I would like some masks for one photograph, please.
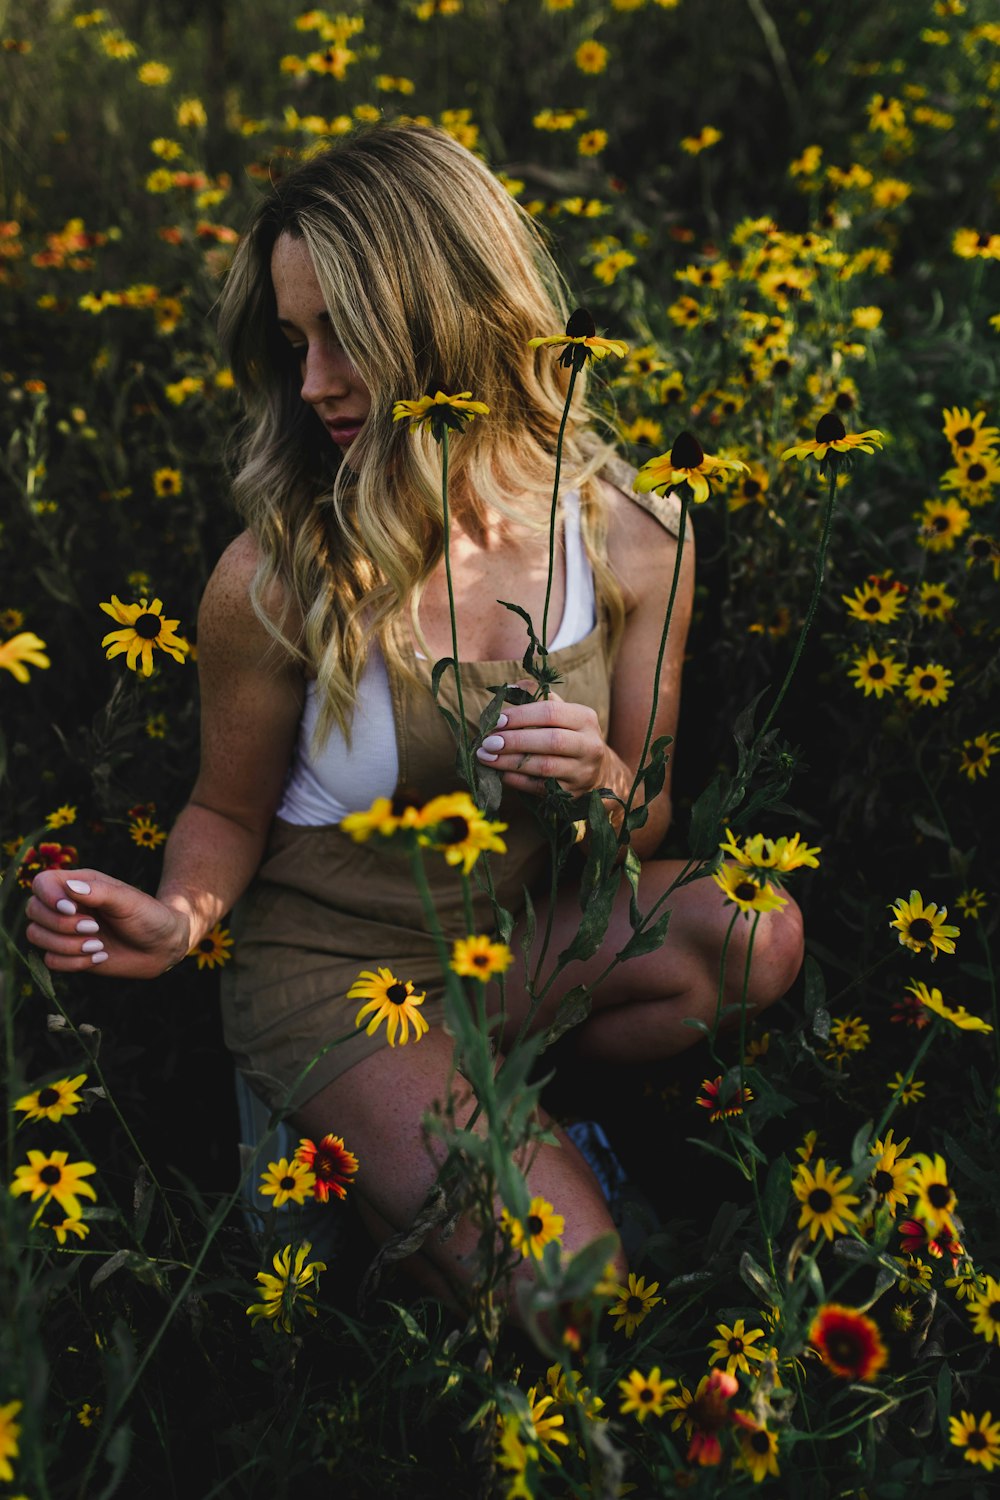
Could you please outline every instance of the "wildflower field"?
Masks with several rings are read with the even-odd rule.
[[[6,1147],[0,1189],[0,1497],[69,1497],[506,1496],[988,1496],[1000,1478],[1000,1026],[995,969],[1000,703],[1000,26],[990,0],[449,0],[355,0],[338,14],[265,0],[130,0],[88,12],[60,0],[15,0],[0,28],[0,822]],[[381,117],[438,124],[485,158],[547,234],[584,319],[569,334],[618,341],[590,371],[612,431],[646,487],[676,491],[698,539],[698,573],[666,851],[718,886],[739,924],[793,895],[805,914],[808,957],[793,990],[762,1018],[711,1030],[683,1057],[633,1072],[566,1067],[566,1036],[520,1043],[494,1078],[475,1003],[482,977],[512,962],[506,944],[475,934],[448,962],[450,1024],[492,1130],[486,1140],[438,1115],[450,1195],[483,1229],[477,1290],[458,1313],[425,1299],[368,1243],[351,1198],[366,1169],[334,1119],[323,1140],[242,1132],[217,1010],[217,980],[234,947],[225,923],[169,974],[144,985],[85,977],[53,978],[23,937],[26,888],[41,868],[92,867],[155,890],[162,847],[197,765],[196,613],[207,575],[239,526],[227,496],[238,399],[213,337],[213,304],[250,204],[287,163]],[[563,1122],[596,1121],[614,1153],[602,1163],[632,1265],[626,1285],[607,1280],[607,1245],[563,1256],[560,1205],[529,1197],[513,1153],[531,1139],[538,1098]],[[373,958],[353,990],[362,1026],[386,1024],[386,1044],[420,1046],[422,1017],[411,986]],[[614,887],[630,874],[597,799],[586,858],[582,945],[600,937]],[[470,772],[479,844],[446,852],[457,882],[500,860],[483,781]],[[396,841],[415,864],[442,857],[425,825],[369,810],[356,836]],[[537,1270],[516,1331],[501,1316],[505,1278],[528,1257]],[[671,939],[663,914],[635,912],[633,954]],[[654,790],[665,749],[652,747],[644,775]],[[546,809],[563,850],[566,808]]]

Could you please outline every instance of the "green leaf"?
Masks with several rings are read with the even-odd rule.
[[[779,1299],[778,1291],[773,1280],[754,1259],[749,1252],[744,1252],[740,1260],[739,1271],[742,1280],[761,1300],[767,1307],[772,1307],[778,1303]]]
[[[939,1369],[936,1390],[937,1418],[943,1442],[948,1443],[950,1430],[948,1420],[951,1408],[953,1377],[949,1366],[945,1361]]]
[[[819,965],[811,955],[806,955],[804,962],[804,988],[805,1010],[807,1018],[812,1019],[816,1011],[824,1005],[826,993],[825,978]]]
[[[439,695],[441,680],[446,670],[450,667],[455,668],[455,659],[449,656],[439,659],[433,666],[431,676],[431,686],[433,695],[436,700]]]
[[[780,1232],[787,1216],[791,1194],[792,1168],[787,1158],[783,1155],[773,1161],[768,1172],[761,1203],[761,1210],[764,1230],[769,1239],[775,1239]]]
[[[524,931],[522,935],[520,944],[527,968],[530,958],[530,953],[534,942],[536,931],[536,916],[533,902],[528,888],[524,885],[523,889],[524,903]],[[504,942],[509,938],[509,930]]]
[[[36,984],[46,998],[53,1002],[57,1001],[52,979],[50,972],[37,952],[31,950],[27,957],[28,967]]]
[[[947,1132],[943,1132],[942,1141],[948,1158],[964,1175],[991,1194],[996,1194],[996,1171],[985,1170],[974,1162],[962,1146]]]
[[[544,1040],[546,1048],[568,1031],[581,1024],[586,1020],[590,1013],[592,1001],[589,986],[580,983],[566,992],[561,999],[554,1020],[546,1031]]]
[[[638,903],[638,890],[641,871],[641,861],[630,846],[626,852],[625,858],[623,862],[623,870],[631,890],[629,914],[631,927],[635,932],[639,927],[642,921],[642,915]]]
[[[725,1150],[697,1137],[687,1137],[686,1141],[707,1153],[725,1162],[736,1169],[746,1180],[750,1181],[750,1173],[747,1167],[733,1155]]]
[[[623,961],[655,951],[661,947],[665,941],[672,910],[668,909],[662,913],[652,926],[642,931],[634,931],[623,949],[616,956]]]

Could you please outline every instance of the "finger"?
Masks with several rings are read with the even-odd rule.
[[[41,927],[34,923],[29,923],[26,932],[27,940],[47,954],[68,958],[85,958],[88,964],[105,962],[108,956],[103,941],[100,937],[76,934],[71,935],[57,932]],[[105,955],[98,959],[99,954]]]
[[[544,782],[532,776],[514,772],[507,772],[502,775],[503,787],[537,797],[544,795]]]
[[[136,895],[134,888],[99,871],[91,869],[41,871],[32,882],[33,895],[52,911],[67,915],[94,916],[95,910],[111,917],[127,915]]]
[[[73,957],[50,953],[46,953],[44,960],[46,966],[51,972],[68,974],[90,972],[103,973],[107,970],[106,960],[109,955],[82,955],[78,957]]]
[[[78,934],[83,938],[92,938],[100,932],[100,923],[78,907],[72,914],[54,910],[32,895],[26,904],[25,915],[29,923],[48,932],[70,935]],[[75,906],[75,902],[66,904]]]

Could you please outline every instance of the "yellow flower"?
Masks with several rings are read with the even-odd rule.
[[[583,156],[596,156],[607,146],[608,136],[607,132],[601,129],[593,129],[580,136],[577,145],[578,153]]]
[[[920,595],[917,610],[920,617],[945,621],[958,602],[943,586],[922,581],[919,587]]]
[[[401,1045],[406,1045],[409,1039],[409,1025],[413,1026],[413,1040],[418,1042],[429,1029],[428,1023],[418,1008],[424,1002],[425,992],[415,993],[412,981],[401,982],[388,968],[379,967],[378,972],[362,971],[349,990],[347,999],[364,999],[368,1002],[360,1008],[355,1019],[355,1026],[360,1027],[367,1016],[372,1016],[366,1028],[368,1035],[373,1035],[382,1020],[386,1020],[387,1039],[391,1047],[395,1047],[397,1028]]]
[[[316,1175],[305,1164],[294,1158],[290,1161],[282,1157],[279,1161],[269,1163],[266,1172],[262,1173],[258,1190],[261,1195],[274,1197],[273,1207],[279,1208],[290,1202],[300,1206],[313,1197]]]
[[[777,1457],[779,1435],[756,1422],[748,1413],[739,1413],[739,1428],[736,1433],[739,1453],[734,1460],[734,1467],[748,1471],[756,1485],[769,1476],[778,1476],[780,1472]]]
[[[905,1106],[921,1101],[925,1094],[926,1086],[924,1081],[914,1078],[906,1079],[904,1075],[897,1070],[892,1080],[886,1085],[901,1105]]]
[[[228,930],[218,923],[189,951],[186,957],[195,957],[199,971],[206,967],[213,969],[226,963],[232,956],[228,950],[233,947],[233,940]]]
[[[430,428],[434,439],[440,442],[446,429],[459,430],[476,416],[488,414],[490,408],[483,403],[471,399],[471,390],[450,395],[438,390],[434,396],[426,395],[411,401],[399,400],[393,405],[393,421],[408,420],[410,432],[420,428]]]
[[[195,97],[183,98],[178,104],[176,111],[176,121],[179,127],[204,127],[207,123],[207,115],[201,100]]]
[[[179,470],[167,467],[163,467],[154,472],[153,479],[153,485],[156,495],[161,498],[168,495],[176,495],[180,493],[183,487],[181,474]]]
[[[722,137],[722,132],[710,125],[705,125],[697,135],[682,138],[680,143],[683,150],[689,154],[696,155],[716,144]]]
[[[594,75],[602,73],[606,70],[609,53],[607,47],[593,39],[587,39],[578,46],[574,55],[574,60],[577,67],[582,73]]]
[[[662,1379],[659,1367],[655,1367],[645,1376],[637,1369],[633,1369],[628,1377],[618,1381],[622,1399],[619,1410],[622,1415],[633,1411],[641,1425],[648,1415],[663,1416],[666,1408],[665,1403],[668,1392],[676,1387],[677,1382],[671,1378]]]
[[[137,71],[137,76],[140,82],[149,87],[162,86],[169,82],[172,76],[172,71],[170,67],[160,62],[150,61],[141,65]]]
[[[53,1151],[47,1156],[39,1150],[28,1150],[28,1163],[16,1168],[14,1181],[9,1188],[13,1197],[30,1191],[32,1202],[43,1199],[42,1207],[54,1198],[67,1217],[75,1219],[82,1217],[82,1207],[79,1201],[80,1194],[96,1201],[97,1194],[91,1184],[84,1179],[97,1171],[96,1167],[88,1162],[69,1163],[67,1151]]]
[[[852,309],[852,324],[856,327],[867,330],[875,329],[880,325],[883,315],[882,309],[876,306],[860,306]]]
[[[498,835],[507,828],[507,823],[490,821],[484,818],[467,793],[459,792],[434,798],[418,812],[415,823],[418,829],[418,842],[443,854],[449,865],[462,865],[464,874],[468,875],[480,854],[485,851],[506,853],[506,846]]]
[[[954,938],[959,935],[959,928],[946,924],[947,908],[933,903],[925,905],[918,890],[911,890],[909,899],[897,898],[889,908],[895,914],[889,926],[898,930],[899,943],[918,953],[928,946],[932,948],[931,959],[936,959],[938,952],[953,953],[955,948]]]
[[[751,912],[764,912],[780,908],[787,904],[787,899],[776,892],[770,882],[763,882],[751,876],[740,867],[728,865],[712,874],[713,880],[723,892],[726,898],[747,915]]]
[[[857,434],[848,434],[839,416],[834,412],[827,412],[817,423],[814,439],[796,445],[782,452],[781,460],[815,458],[823,467],[834,461],[829,455],[841,455],[855,450],[872,454],[876,447],[881,447],[884,435],[881,431],[873,429]]]
[[[918,544],[930,551],[935,552],[953,549],[957,540],[965,531],[970,523],[971,513],[954,498],[925,501],[922,510],[913,516],[921,523],[917,538]]]
[[[937,706],[945,702],[953,683],[952,675],[948,669],[937,663],[929,663],[911,669],[905,678],[905,692],[908,699],[922,705]]]
[[[14,1476],[10,1460],[19,1456],[19,1440],[21,1428],[15,1419],[23,1407],[23,1401],[15,1400],[0,1407],[0,1479],[10,1483]]]
[[[679,434],[668,454],[662,454],[647,461],[638,472],[632,488],[638,493],[656,492],[663,495],[674,485],[684,483],[688,485],[694,503],[702,503],[710,497],[709,477],[732,472],[749,472],[749,466],[740,460],[722,458],[706,454],[697,440],[691,433],[685,431]]]
[[[28,1120],[37,1121],[46,1119],[56,1123],[64,1117],[77,1114],[82,1097],[77,1091],[86,1080],[87,1074],[60,1079],[20,1098],[14,1103],[13,1108],[24,1112]]]
[[[978,1017],[971,1014],[963,1005],[951,1006],[945,1002],[941,991],[935,987],[928,987],[923,981],[912,981],[905,988],[908,992],[912,993],[925,1008],[949,1021],[959,1030],[980,1032],[984,1034],[992,1032],[993,1027]]]
[[[964,1449],[963,1457],[971,1463],[981,1465],[989,1473],[1000,1461],[1000,1422],[994,1421],[990,1410],[985,1411],[978,1417],[963,1409],[960,1416],[949,1416],[950,1444]]]
[[[307,1261],[313,1245],[307,1241],[294,1250],[290,1243],[273,1256],[274,1274],[259,1271],[256,1278],[263,1288],[261,1302],[245,1309],[254,1326],[261,1320],[270,1320],[275,1332],[279,1329],[290,1334],[293,1330],[293,1319],[299,1310],[316,1317],[315,1301],[312,1293],[318,1289],[319,1273],[327,1269],[323,1261]]]
[[[450,968],[458,975],[475,978],[485,983],[493,974],[503,973],[513,961],[514,955],[505,943],[492,941],[487,935],[454,940]]]
[[[0,643],[0,667],[10,671],[17,681],[23,684],[29,681],[28,665],[44,669],[51,665],[50,660],[44,653],[47,644],[32,632],[22,632]]]
[[[523,1257],[540,1257],[545,1245],[554,1240],[559,1240],[564,1230],[564,1218],[553,1211],[553,1205],[539,1195],[531,1198],[528,1213],[523,1221],[514,1217],[506,1208],[501,1212],[500,1228],[509,1238],[513,1249],[520,1251]]]
[[[855,678],[855,685],[863,690],[866,697],[874,693],[879,700],[885,693],[894,691],[902,679],[903,666],[889,656],[880,656],[873,646],[869,646],[866,656],[856,658],[847,676]]]
[[[851,617],[866,623],[879,624],[891,623],[896,620],[904,605],[905,596],[898,588],[890,588],[883,591],[871,583],[865,583],[857,588],[852,595],[841,595]]]
[[[988,1275],[983,1278],[984,1282],[984,1289],[978,1296],[969,1299],[967,1311],[973,1324],[974,1331],[988,1342],[995,1339],[1000,1345],[1000,1281]]]
[[[69,825],[76,821],[78,807],[64,804],[49,814],[46,819],[46,829],[53,830]]]
[[[994,732],[987,732],[964,741],[960,752],[961,760],[959,771],[974,782],[977,776],[986,777],[992,758],[1000,752],[1000,735]]]
[[[743,1318],[737,1320],[731,1328],[724,1324],[716,1325],[716,1333],[721,1336],[709,1343],[709,1365],[725,1364],[726,1373],[733,1376],[740,1370],[751,1374],[750,1360],[764,1361],[768,1349],[754,1347],[757,1341],[766,1337],[763,1329],[746,1330]]]
[[[798,1168],[792,1182],[793,1192],[802,1204],[798,1228],[808,1228],[810,1237],[814,1242],[821,1230],[831,1241],[838,1232],[846,1233],[849,1224],[857,1223],[857,1216],[850,1206],[859,1202],[859,1198],[848,1191],[852,1184],[849,1177],[841,1173],[836,1163],[827,1171],[825,1159],[821,1158],[816,1161],[815,1170],[805,1162]]]
[[[110,660],[122,653],[126,653],[126,665],[133,670],[141,670],[146,677],[152,674],[154,647],[164,651],[179,663],[183,663],[190,647],[174,633],[180,621],[164,619],[162,615],[162,601],[157,598],[150,603],[144,598],[133,604],[124,604],[113,594],[111,603],[101,602],[100,608],[126,628],[108,633],[100,643],[107,648],[106,657]]]
[[[937,1238],[944,1234],[953,1239],[956,1235],[953,1213],[957,1205],[957,1196],[947,1180],[947,1169],[943,1157],[939,1154],[932,1156],[919,1152],[914,1158],[914,1164],[909,1192],[915,1200],[913,1207],[915,1214],[930,1229],[932,1238]]]
[[[624,1328],[626,1337],[630,1339],[653,1307],[663,1300],[657,1295],[659,1283],[653,1280],[647,1287],[644,1277],[637,1277],[629,1271],[626,1284],[615,1288],[618,1300],[610,1305],[607,1310],[609,1315],[615,1318],[614,1328],[616,1332]]]
[[[563,351],[559,358],[559,364],[567,368],[581,369],[589,359],[601,360],[611,354],[623,359],[628,351],[628,345],[621,341],[604,338],[597,335],[594,319],[587,309],[582,307],[574,310],[568,319],[565,333],[551,336],[539,336],[528,340],[528,347],[533,349],[563,345]]]

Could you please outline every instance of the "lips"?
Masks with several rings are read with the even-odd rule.
[[[355,440],[363,425],[363,419],[339,419],[335,421],[325,421],[325,426],[336,444],[342,446],[349,444]]]

